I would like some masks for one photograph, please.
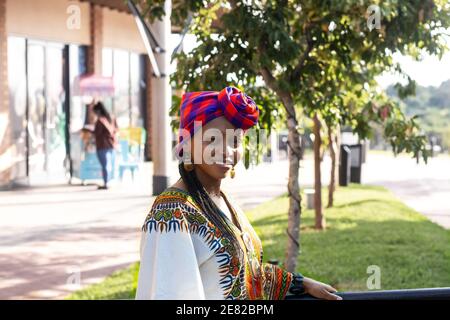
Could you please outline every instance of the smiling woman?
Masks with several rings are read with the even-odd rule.
[[[244,213],[234,201],[221,190],[221,182],[240,160],[242,152],[241,142],[246,131],[258,122],[259,109],[252,99],[234,87],[227,87],[219,92],[210,91],[185,93],[181,103],[179,146],[181,160],[179,165],[180,179],[172,186],[163,191],[155,200],[142,228],[141,245],[141,259],[136,299],[284,299],[288,292],[295,293],[307,292],[319,298],[340,299],[334,293],[335,289],[327,285],[263,262],[261,242]]]

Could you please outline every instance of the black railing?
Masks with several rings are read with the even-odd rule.
[[[346,300],[450,300],[450,287],[446,287],[444,288],[432,288],[416,289],[394,290],[366,291],[368,292],[338,292],[336,294]],[[286,300],[318,300],[308,294],[295,296],[294,295],[286,296]]]

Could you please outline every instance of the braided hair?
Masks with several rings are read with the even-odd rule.
[[[179,167],[179,172],[182,179],[187,188],[189,193],[193,198],[200,206],[204,214],[215,226],[219,227],[228,238],[232,241],[235,237],[234,232],[230,223],[230,222],[225,215],[211,198],[204,187],[199,180],[194,170],[188,171],[186,170],[183,162],[180,162]]]

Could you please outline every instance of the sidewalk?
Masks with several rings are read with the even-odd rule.
[[[151,163],[146,163],[138,175],[134,184],[129,181],[117,185],[108,190],[96,190],[96,185],[80,186],[60,185],[0,192],[0,299],[61,299],[72,292],[81,288],[76,282],[80,278],[82,286],[98,282],[111,273],[139,260],[138,252],[139,246],[140,228],[154,199],[151,195]],[[239,166],[236,171],[236,179],[225,181],[224,188],[246,209],[286,192],[287,162],[280,162],[275,165],[264,164],[248,171]],[[174,161],[172,183],[178,179],[177,163]]]
[[[390,190],[403,202],[412,208],[421,213],[434,222],[449,230],[450,228],[450,155],[441,155],[429,159],[426,165],[422,161],[418,164],[410,156],[402,155],[395,157],[376,153],[370,155],[367,162],[363,168],[363,183],[382,185]]]

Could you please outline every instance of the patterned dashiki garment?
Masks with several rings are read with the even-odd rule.
[[[232,242],[201,213],[201,209],[186,191],[174,187],[170,187],[157,196],[143,225],[140,250],[141,259],[136,299],[216,299],[247,299],[251,300],[262,299],[284,299],[292,282],[293,274],[273,265],[262,262],[262,250],[260,240],[243,212],[228,195],[221,194],[239,222],[232,225],[238,241]]]

